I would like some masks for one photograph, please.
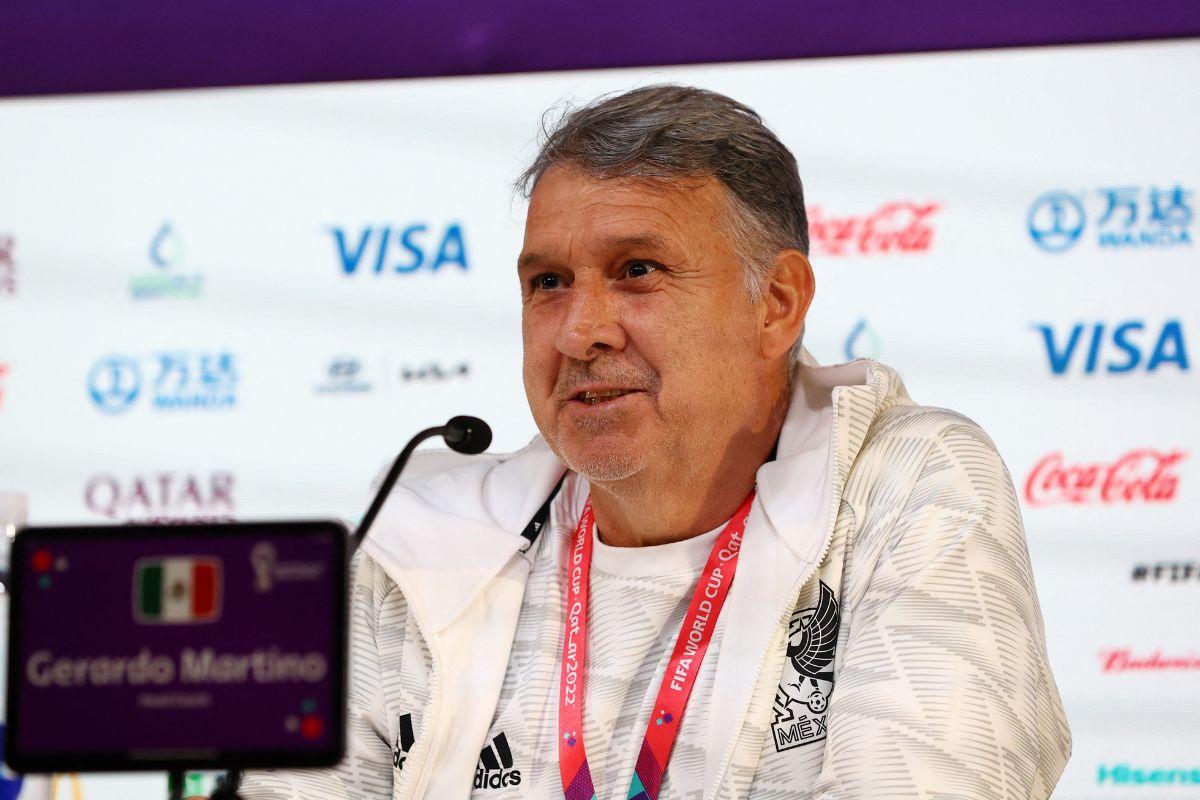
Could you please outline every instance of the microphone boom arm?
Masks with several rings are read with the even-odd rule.
[[[468,416],[455,416],[444,425],[425,429],[412,438],[394,461],[367,511],[354,534],[352,545],[355,549],[363,540],[394,486],[407,462],[419,444],[430,438],[440,435],[451,449],[463,454],[472,455],[484,452],[491,444],[492,434],[490,427],[481,419]]]
[[[361,543],[390,493],[408,460],[419,444],[432,437],[445,434],[449,427],[444,425],[425,429],[414,436],[396,458],[383,481],[380,488],[354,534],[354,544],[356,548]]]

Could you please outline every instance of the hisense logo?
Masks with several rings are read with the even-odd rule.
[[[1100,765],[1097,772],[1097,785],[1200,785],[1200,768],[1192,767],[1155,767],[1131,766],[1122,762],[1122,764]]]
[[[493,738],[491,745],[484,747],[480,755],[480,760],[475,773],[474,789],[497,789],[521,784],[521,772],[513,768],[514,760],[505,735],[502,731]]]

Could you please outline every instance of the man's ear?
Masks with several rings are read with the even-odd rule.
[[[760,344],[762,355],[769,360],[784,356],[801,334],[807,312],[815,292],[815,281],[808,258],[799,250],[790,248],[780,251],[767,275],[767,283],[760,306],[761,322]]]

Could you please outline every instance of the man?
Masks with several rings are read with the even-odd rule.
[[[870,361],[819,369],[799,347],[813,288],[802,190],[794,158],[752,110],[716,93],[657,85],[607,99],[569,114],[551,134],[523,179],[531,200],[518,269],[522,290],[525,388],[541,437],[511,457],[485,458],[400,483],[363,546],[354,581],[349,750],[343,765],[328,771],[252,774],[242,790],[247,798],[884,798],[889,797],[1046,798],[1070,755],[1070,737],[1046,655],[1042,624],[1012,483],[990,440],[974,423],[952,412],[913,405],[895,372]],[[550,497],[548,525],[537,526],[539,510]]]

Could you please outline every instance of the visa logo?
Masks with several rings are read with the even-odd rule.
[[[1078,366],[1083,374],[1093,374],[1099,370],[1108,373],[1128,373],[1140,369],[1150,374],[1165,365],[1173,365],[1181,372],[1190,370],[1181,321],[1171,319],[1162,324],[1160,329],[1139,320],[1130,320],[1111,325],[1100,322],[1089,325],[1078,323],[1067,330],[1058,332],[1049,324],[1035,324],[1034,328],[1042,334],[1051,370],[1056,375],[1066,374]]]
[[[462,226],[457,222],[448,224],[439,234],[425,223],[414,223],[403,226],[367,226],[358,232],[337,226],[330,229],[344,274],[353,275],[361,272],[384,273],[412,273],[422,269],[437,271],[445,265],[455,265],[462,270],[468,270],[468,261]]]

